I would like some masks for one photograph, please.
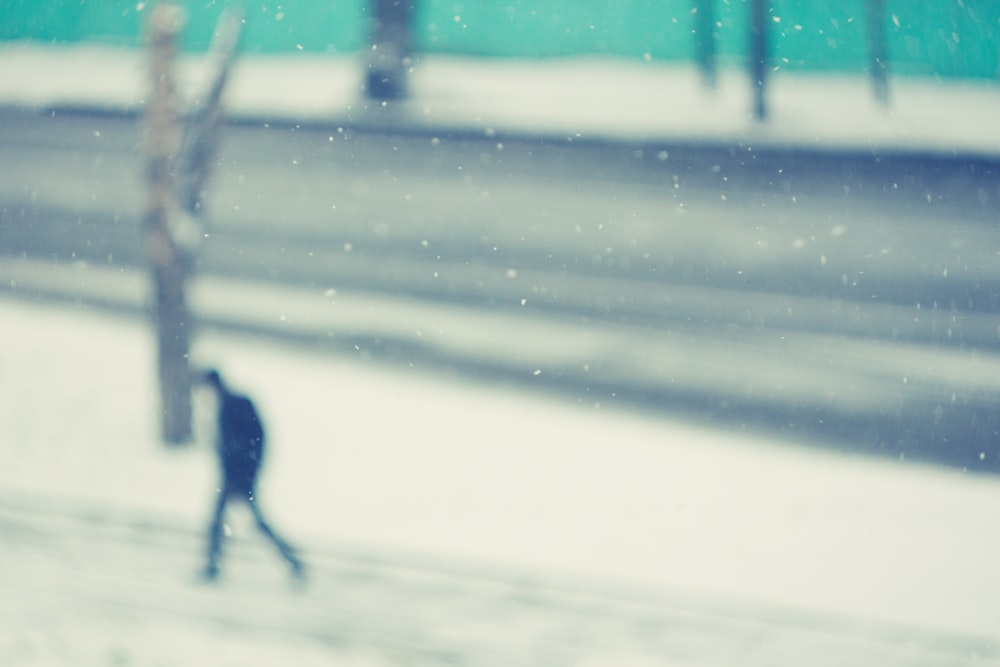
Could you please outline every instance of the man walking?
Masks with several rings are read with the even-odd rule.
[[[229,500],[241,500],[247,502],[259,529],[276,547],[291,567],[294,576],[303,577],[303,565],[290,545],[276,534],[264,518],[259,507],[256,492],[256,482],[264,451],[264,431],[258,414],[251,400],[245,396],[231,392],[216,370],[209,370],[202,377],[203,382],[215,391],[218,402],[217,447],[221,470],[222,480],[209,532],[208,557],[205,573],[206,579],[213,580],[219,575],[219,558],[221,553],[223,534],[223,517]]]

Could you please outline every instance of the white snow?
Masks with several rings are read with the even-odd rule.
[[[537,396],[521,396],[489,386],[464,385],[232,337],[207,336],[196,344],[196,359],[216,363],[261,403],[273,447],[261,495],[276,521],[308,546],[337,542],[671,589],[683,589],[998,638],[1000,623],[1000,538],[992,528],[1000,509],[1000,487],[995,480],[941,469],[853,458],[806,447],[567,404]],[[215,472],[205,435],[197,447],[173,452],[156,441],[151,334],[139,322],[4,300],[0,305],[4,327],[0,349],[0,446],[4,447],[0,483],[5,495],[54,498],[175,517],[199,531],[208,513]],[[200,554],[190,553],[192,571]]]
[[[776,71],[770,79],[768,122],[760,123],[751,118],[750,86],[743,71],[723,70],[716,90],[704,90],[694,67],[669,63],[586,57],[533,61],[464,58],[435,55],[422,56],[413,69],[412,99],[383,108],[365,101],[362,92],[362,62],[357,56],[299,54],[240,56],[226,94],[229,113],[235,117],[313,121],[416,126],[443,131],[462,129],[492,133],[519,132],[568,138],[600,138],[808,146],[839,150],[873,149],[960,152],[995,156],[1000,153],[1000,136],[995,131],[995,119],[1000,116],[1000,94],[990,81],[891,78],[891,104],[885,109],[876,104],[866,77],[846,75],[806,75]],[[140,108],[147,93],[145,53],[136,50],[95,45],[54,46],[28,42],[0,43],[0,105],[45,109],[62,106],[124,110]],[[203,55],[183,57],[178,80],[189,98],[196,97],[208,72]]]
[[[996,479],[941,469],[845,456],[815,448],[560,402],[554,399],[339,359],[240,337],[209,334],[196,340],[195,361],[215,364],[261,403],[272,446],[261,492],[265,509],[310,555],[333,545],[515,571],[539,572],[620,586],[766,604],[978,636],[991,648],[1000,642],[1000,487]],[[593,137],[807,145],[847,150],[874,148],[1000,155],[1000,97],[991,85],[893,79],[890,109],[876,107],[862,78],[774,76],[773,120],[762,126],[749,118],[749,88],[740,73],[725,71],[716,92],[702,91],[692,70],[665,64],[581,59],[535,63],[424,57],[414,71],[414,99],[393,109],[368,109],[360,91],[360,66],[355,59],[304,55],[242,58],[227,99],[235,116],[337,122],[389,122],[433,128]],[[84,311],[1,299],[0,310],[0,503],[59,501],[73,505],[129,511],[202,531],[216,478],[201,403],[198,445],[174,451],[157,442],[152,339],[142,322]],[[59,47],[13,43],[0,46],[0,105],[43,109],[60,105],[127,110],[141,107],[145,93],[142,53],[96,46]],[[63,628],[59,644],[45,646],[39,664],[89,664],[63,652],[121,628],[105,619]],[[37,640],[29,619],[46,618],[49,603],[66,599],[50,592],[28,602],[0,604],[0,616],[26,646]],[[215,647],[209,636],[145,628],[121,640],[148,655],[169,655],[185,642]],[[292,641],[229,655],[230,664],[296,661]],[[173,570],[178,582],[189,580],[201,554],[194,550],[150,565]],[[190,95],[200,75],[198,58],[186,58],[181,81]],[[65,583],[100,597],[99,585],[67,576]],[[788,664],[780,653],[756,653],[755,664]],[[0,549],[0,569],[17,557]]]

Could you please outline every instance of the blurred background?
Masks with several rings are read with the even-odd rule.
[[[728,66],[743,67],[751,23],[750,2],[739,0],[708,2],[684,0],[606,2],[451,2],[423,0],[407,4],[413,48],[420,53],[515,58],[545,58],[596,54],[684,62],[697,60],[695,34],[699,12],[710,14],[709,28],[720,60]],[[805,0],[776,0],[766,5],[774,66],[793,71],[862,73],[868,63],[869,17],[874,8],[885,21],[876,28],[883,33],[893,72],[899,75],[996,80],[998,7],[987,1],[942,2],[926,6],[891,0],[851,0],[830,8]],[[247,23],[243,46],[248,53],[357,53],[370,45],[371,19],[379,16],[379,4],[358,0],[339,2],[302,0],[293,4],[258,4],[245,6]],[[142,43],[143,21],[152,2],[67,3],[56,0],[33,2],[10,0],[0,24],[0,38],[60,43],[84,41],[137,48]],[[204,51],[208,46],[226,2],[183,2],[188,17],[182,42],[185,51]]]
[[[789,664],[795,661],[955,664],[998,661],[997,541],[988,529],[1000,511],[1000,371],[1000,132],[1000,6],[983,0],[945,2],[746,0],[440,2],[436,0],[262,3],[184,2],[154,21],[164,2],[10,1],[0,16],[0,306],[3,310],[0,437],[9,465],[0,478],[7,618],[19,619],[0,655],[30,666],[82,655],[93,664],[148,664],[212,654],[241,665],[275,657],[366,664],[581,664],[616,661]],[[189,369],[214,364],[260,403],[272,437],[263,500],[316,567],[308,587],[291,592],[250,528],[234,518],[231,577],[215,588],[194,582],[213,485],[212,417],[188,384]],[[98,611],[83,630],[71,625],[84,606]]]

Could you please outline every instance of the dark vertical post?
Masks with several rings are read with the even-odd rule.
[[[188,336],[189,317],[185,297],[186,266],[171,232],[172,217],[177,209],[174,187],[175,163],[181,146],[181,130],[177,115],[173,68],[176,52],[176,40],[183,21],[181,8],[164,3],[155,6],[149,19],[149,43],[151,59],[151,94],[147,107],[147,199],[144,220],[144,241],[153,281],[154,315],[158,347],[158,367],[160,387],[161,431],[164,441],[175,444],[191,440],[191,382],[188,364],[189,341]]]
[[[888,83],[888,59],[885,29],[885,0],[867,0],[867,29],[869,60],[869,70],[874,96],[877,102],[884,106],[888,105],[889,100]]]
[[[768,49],[767,38],[767,24],[768,0],[750,0],[750,18],[749,65],[751,81],[753,92],[753,116],[759,121],[765,120],[766,114],[765,94],[767,67],[767,53]]]
[[[696,57],[703,84],[706,88],[715,89],[717,82],[715,23],[713,8],[713,0],[694,0],[694,22]]]
[[[366,81],[366,93],[369,98],[379,100],[398,100],[406,97],[408,86],[408,71],[411,63],[412,45],[412,21],[415,0],[371,0],[372,13],[370,33],[371,37],[371,49],[367,66]]]

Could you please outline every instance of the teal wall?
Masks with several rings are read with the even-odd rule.
[[[217,19],[227,4],[242,4],[246,10],[247,22],[243,44],[246,49],[257,52],[284,52],[302,50],[313,52],[334,51],[356,51],[366,43],[367,0],[289,0],[283,3],[260,2],[230,3],[220,0],[181,0],[176,3],[185,7],[187,15],[182,47],[190,52],[207,49]],[[127,0],[0,0],[0,40],[32,39],[58,43],[87,41],[132,46],[141,45],[145,20],[154,1]]]
[[[419,51],[514,57],[553,57],[583,54],[608,54],[669,60],[690,60],[694,53],[692,0],[418,0],[415,41]],[[893,74],[1000,79],[1000,0],[886,0],[888,50]],[[857,72],[865,70],[865,0],[772,0],[771,47],[775,65],[783,69]],[[257,0],[246,3],[248,20],[244,47],[253,52],[353,52],[365,47],[368,0]],[[88,41],[135,46],[141,42],[142,23],[152,2],[113,0],[0,0],[0,40],[32,39],[58,43]],[[747,0],[714,0],[718,49],[722,63],[739,64],[747,47]],[[183,44],[186,50],[202,50],[208,45],[214,22],[226,3],[222,0],[184,0],[189,16]]]

